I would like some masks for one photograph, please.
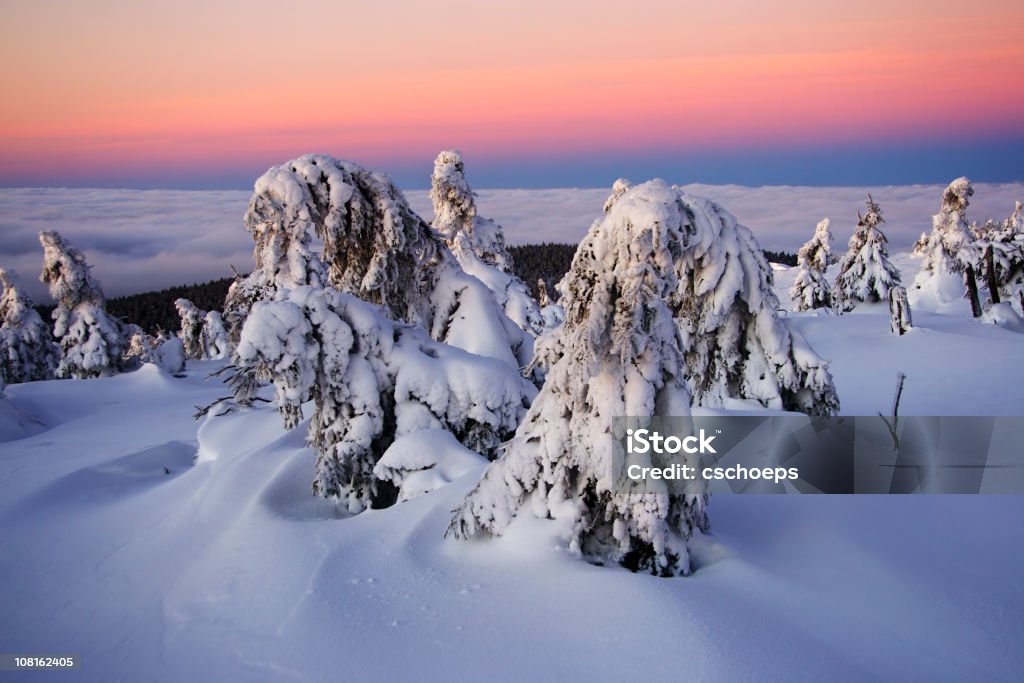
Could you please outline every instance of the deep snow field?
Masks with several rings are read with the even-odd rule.
[[[588,565],[561,548],[553,523],[521,515],[501,539],[469,543],[442,539],[451,511],[479,477],[479,468],[437,491],[397,506],[346,518],[330,504],[309,494],[315,456],[304,445],[305,424],[286,434],[272,405],[193,422],[194,409],[230,392],[208,374],[222,362],[191,362],[184,378],[171,377],[152,366],[108,379],[41,382],[8,387],[0,406],[0,586],[0,650],[11,653],[74,654],[83,662],[77,671],[23,673],[20,680],[149,681],[494,680],[915,680],[1017,680],[1024,667],[1024,496],[716,496],[709,507],[713,533],[695,542],[696,572],[689,578],[663,579]],[[789,320],[831,364],[844,415],[864,415],[889,410],[898,371],[907,374],[901,414],[1018,414],[1024,402],[1024,335],[969,319],[967,302],[956,316],[913,310],[916,328],[903,338],[892,335],[885,308],[863,307],[846,316],[791,314]],[[795,271],[778,269],[775,284],[783,303]],[[904,283],[911,283],[918,262],[899,254]],[[18,673],[2,672],[0,680],[19,680]]]

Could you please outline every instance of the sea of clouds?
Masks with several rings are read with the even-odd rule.
[[[43,230],[58,230],[83,251],[109,297],[231,276],[230,265],[245,273],[252,265],[252,242],[242,223],[250,193],[243,191],[124,190],[42,188],[0,189],[0,266],[15,269],[37,302],[50,301],[38,279],[42,254],[36,234]],[[714,199],[751,228],[766,249],[795,251],[812,233],[819,219],[830,216],[837,250],[844,249],[868,191],[881,206],[887,223],[883,226],[893,251],[907,250],[920,233],[931,228],[931,217],[939,208],[943,185],[894,186],[866,188],[709,185],[687,185],[687,191]],[[478,212],[502,224],[509,243],[578,242],[599,214],[610,190],[602,189],[478,190]],[[978,184],[969,212],[970,219],[1005,218],[1013,209],[1015,200],[1024,200],[1024,184]],[[433,214],[426,189],[406,192],[413,209],[429,220]]]

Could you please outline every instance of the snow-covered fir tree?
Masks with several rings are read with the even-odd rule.
[[[218,311],[210,311],[206,314],[203,326],[203,332],[207,355],[208,359],[222,359],[230,356],[231,348],[229,335],[223,320],[222,314]]]
[[[965,292],[965,273],[966,258],[961,253],[973,240],[966,214],[970,199],[974,192],[970,182],[965,176],[951,182],[943,193],[941,211],[933,216],[933,228],[922,251],[923,261],[914,282],[914,293],[918,300],[929,300],[935,304],[947,304],[962,299]]]
[[[539,295],[539,299],[540,311],[543,322],[543,327],[544,333],[548,333],[558,327],[564,322],[565,312],[559,302],[553,301],[548,293],[546,282],[541,278],[537,283]]]
[[[308,155],[269,170],[256,183],[244,223],[256,242],[254,253],[256,269],[233,285],[225,307],[229,329],[237,330],[254,302],[284,296],[277,292],[305,286],[332,287],[381,306],[389,317],[424,327],[433,339],[522,367],[532,357],[532,339],[502,312],[489,288],[464,272],[440,236],[410,209],[405,198],[385,174],[371,172],[351,163],[320,155]]]
[[[126,369],[134,369],[145,363],[154,362],[153,352],[156,346],[156,340],[137,325],[129,325],[126,334],[129,342],[123,356],[124,365]]]
[[[256,303],[245,323],[235,355],[236,374],[233,380],[238,398],[244,400],[257,379],[274,382],[278,406],[287,428],[293,428],[302,420],[302,403],[312,400],[315,406],[308,428],[308,441],[318,453],[313,492],[338,501],[352,512],[393,502],[402,476],[391,471],[386,482],[374,475],[374,467],[396,438],[421,430],[441,429],[450,432],[462,445],[494,458],[499,445],[513,433],[536,391],[512,365],[432,341],[422,328],[389,320],[381,308],[330,288],[303,286],[281,291],[277,300]]]
[[[182,298],[174,301],[181,320],[181,329],[178,335],[183,343],[187,360],[221,359],[229,356],[231,347],[229,335],[219,311],[206,312],[195,306],[191,301]]]
[[[849,241],[847,254],[840,260],[834,288],[835,305],[842,311],[852,310],[860,302],[874,303],[888,300],[889,289],[901,283],[900,271],[889,261],[886,245],[887,239],[879,227],[884,221],[880,207],[869,194],[866,200],[866,211],[862,214],[858,212],[858,223]]]
[[[680,198],[670,208],[675,220],[688,224],[694,236],[688,240],[677,265],[686,275],[684,282],[686,303],[679,307],[678,322],[683,334],[688,383],[694,405],[718,407],[735,400],[753,401],[765,407],[805,412],[813,415],[833,413],[839,408],[827,362],[814,353],[801,335],[788,329],[776,312],[781,308],[772,285],[772,272],[752,232],[718,204],[671,187]],[[580,246],[570,270],[557,287],[567,320],[573,315],[572,307],[582,299],[574,289],[589,276],[587,271],[600,256],[586,252]],[[604,231],[617,222],[625,224],[634,219],[615,209],[621,197],[631,197],[631,208],[654,187],[665,185],[657,180],[635,187],[620,179],[605,205]],[[561,354],[556,335],[546,335],[539,343],[534,363],[546,368]],[[579,267],[585,270],[582,275],[574,274]]]
[[[228,290],[223,307],[223,321],[228,334],[229,342],[232,348],[238,344],[244,323],[253,305],[258,301],[273,299],[275,290],[265,279],[262,271],[258,269],[248,274],[242,274],[235,272],[235,277]]]
[[[201,310],[189,300],[184,298],[180,298],[173,302],[181,320],[181,328],[179,336],[183,343],[186,359],[195,360],[200,360],[208,357],[204,328],[206,317],[206,311]]]
[[[611,193],[603,206],[603,211],[606,215],[621,196],[633,186],[632,182],[626,178],[618,178],[613,184]]]
[[[13,272],[0,268],[0,378],[9,384],[53,378],[60,360],[59,349],[53,341],[49,327],[45,324],[35,309],[31,298],[20,286]]]
[[[776,313],[779,304],[770,287],[770,271],[752,234],[719,206],[656,180],[636,187],[618,187],[606,206],[606,215],[589,229],[561,286],[566,322],[538,347],[549,369],[546,381],[502,459],[494,462],[455,514],[448,532],[460,538],[501,534],[529,499],[533,513],[559,520],[568,531],[568,546],[581,555],[661,575],[684,574],[690,571],[687,539],[707,525],[705,495],[629,494],[613,492],[610,471],[612,419],[617,416],[688,416],[691,402],[718,405],[730,398],[748,398],[770,407],[797,409],[816,414],[831,414],[838,406],[827,365],[800,338],[790,334]]]
[[[989,291],[989,303],[998,303],[1004,300],[1013,300],[1024,287],[1024,218],[1022,218],[1022,203],[1018,201],[1012,214],[1006,219],[1000,222],[989,220],[983,226],[972,225],[971,230],[974,240],[961,249],[961,260],[968,262]]]
[[[524,282],[514,275],[512,258],[507,249],[501,227],[492,220],[480,217],[477,213],[474,196],[465,177],[463,159],[458,151],[442,151],[435,159],[430,194],[435,214],[433,226],[444,238],[463,270],[481,280],[493,293],[496,300],[507,316],[527,333],[538,334],[544,329],[540,308]]]
[[[532,339],[501,311],[488,287],[462,269],[438,233],[413,212],[388,177],[330,157],[309,155],[272,169],[257,181],[245,222],[256,243],[254,272],[236,279],[226,307],[229,325],[239,330],[232,381],[238,401],[247,402],[260,381],[272,381],[286,427],[299,424],[303,402],[314,401],[307,438],[318,454],[313,491],[355,510],[392,503],[404,474],[392,467],[383,480],[374,474],[374,467],[395,439],[423,430],[443,430],[474,451],[494,458],[498,444],[513,433],[536,390],[518,372],[532,354]]]
[[[824,218],[817,226],[814,236],[802,246],[798,253],[799,273],[789,293],[796,311],[803,311],[830,307],[832,303],[832,294],[830,285],[825,275],[827,267],[837,261],[831,251],[832,236],[829,218]]]
[[[57,373],[57,377],[85,378],[109,375],[120,371],[122,367],[122,355],[128,344],[121,323],[106,312],[104,297],[98,282],[93,278],[84,256],[57,232],[41,232],[40,238],[44,251],[43,270],[39,279],[47,285],[56,305],[53,316],[55,322],[53,333],[61,347],[62,357]]]

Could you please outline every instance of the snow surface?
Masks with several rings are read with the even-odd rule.
[[[561,548],[553,523],[521,514],[500,540],[460,542],[442,539],[450,514],[478,479],[482,465],[450,461],[467,474],[401,505],[345,518],[334,505],[309,493],[315,455],[303,444],[304,425],[284,433],[274,406],[262,406],[195,423],[192,409],[228,393],[222,384],[206,375],[223,361],[199,361],[178,379],[152,365],[110,378],[8,385],[0,399],[0,586],[0,632],[5,652],[73,653],[83,657],[79,671],[26,675],[23,680],[312,681],[353,678],[392,680],[1017,680],[1024,665],[1024,586],[1019,579],[1024,560],[1024,496],[716,496],[709,506],[712,530],[694,550],[695,573],[690,578],[662,579],[584,563]],[[788,322],[829,359],[844,414],[873,414],[890,406],[898,370],[907,373],[901,414],[1015,414],[1024,403],[1024,336],[971,318],[966,300],[960,315],[914,310],[915,329],[901,338],[891,334],[885,305],[859,307],[848,315],[789,314]],[[775,269],[775,288],[782,303],[797,269]],[[898,253],[893,259],[911,281],[917,261]],[[422,460],[456,455],[439,442]],[[406,443],[394,456],[407,462],[420,456]],[[10,430],[5,417],[16,413],[29,420]]]
[[[909,293],[914,327],[903,337],[891,333],[888,303],[861,304],[852,312],[840,316],[819,311],[788,314],[789,326],[802,332],[821,356],[828,359],[841,403],[841,415],[873,415],[890,411],[899,371],[907,375],[899,409],[902,415],[1021,415],[1024,404],[1024,337],[1014,331],[972,319],[968,300],[962,297],[953,304],[929,305],[933,301],[916,299]],[[921,260],[902,252],[891,259],[907,282],[914,279]],[[775,286],[783,302],[790,302],[783,295],[798,273],[798,268],[781,268],[774,270]],[[838,267],[829,267],[826,276],[833,279]]]

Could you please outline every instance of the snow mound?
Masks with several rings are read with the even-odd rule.
[[[96,465],[83,467],[58,478],[40,492],[38,497],[56,499],[69,506],[100,503],[108,506],[120,499],[143,494],[150,488],[172,481],[193,466],[196,450],[194,446],[184,442],[170,441],[127,454]]]
[[[43,420],[20,407],[18,403],[5,394],[1,385],[0,388],[0,443],[19,440],[40,432],[46,430],[46,425]]]
[[[482,470],[488,460],[459,443],[449,431],[436,429],[416,431],[399,437],[390,445],[374,468],[374,473],[379,479],[391,482],[399,489],[398,501],[406,501],[432,491],[465,475],[470,472]]]
[[[1003,302],[998,304],[994,304],[986,311],[982,314],[981,321],[984,323],[998,326],[1016,332],[1020,332],[1024,333],[1024,317],[1017,313],[1009,302]]]
[[[159,343],[153,354],[153,361],[155,365],[165,372],[174,375],[182,372],[186,366],[186,356],[185,349],[182,339],[175,337],[171,337]]]

